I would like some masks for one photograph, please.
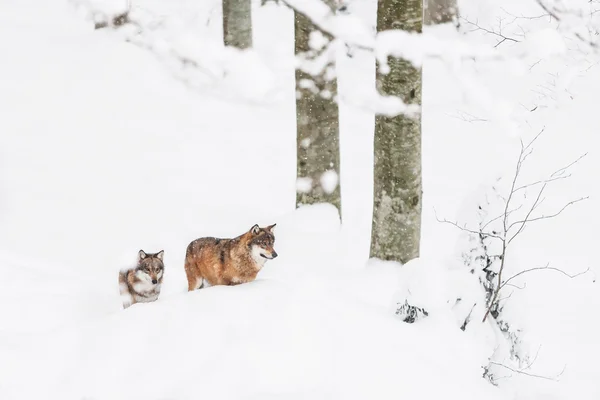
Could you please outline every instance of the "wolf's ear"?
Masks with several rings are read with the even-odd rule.
[[[156,256],[159,260],[163,261],[164,255],[164,250],[162,250],[156,254]]]
[[[268,226],[265,228],[267,231],[272,233],[273,232],[273,228],[277,225],[275,224]]]
[[[255,224],[250,230],[250,231],[253,235],[257,235],[260,231],[259,225],[257,224]]]
[[[147,255],[143,250],[139,250],[138,255],[139,260],[143,260],[144,259],[148,256]]]

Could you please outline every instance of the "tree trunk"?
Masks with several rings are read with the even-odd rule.
[[[421,156],[421,114],[411,117],[401,115],[394,117],[377,115],[375,120],[374,167],[374,192],[373,215],[370,256],[385,260],[393,260],[405,263],[419,256],[422,199]],[[408,104],[421,104],[421,95],[422,77],[421,70],[416,68],[408,61],[389,57],[388,61],[390,69],[389,74],[382,74],[378,69],[376,77],[377,88],[382,95],[397,96]],[[378,0],[377,25],[377,32],[394,29],[416,32],[422,32],[422,0]]]
[[[341,214],[341,200],[339,180],[340,173],[339,132],[338,106],[336,102],[337,94],[337,80],[335,76],[335,65],[333,61],[318,75],[312,75],[298,68],[295,75],[296,83],[297,153],[297,175],[298,181],[296,206],[326,202],[333,204]],[[309,42],[310,34],[318,30],[314,24],[302,14],[295,12],[295,53],[298,58],[308,60],[314,59],[319,53],[319,49],[311,49]]]
[[[446,23],[453,23],[458,25],[458,11],[457,0],[425,0],[424,3],[425,8],[423,13],[425,25],[432,25]]]
[[[231,46],[241,49],[252,48],[252,30],[251,7],[251,0],[222,0],[223,14],[223,36],[225,46]]]

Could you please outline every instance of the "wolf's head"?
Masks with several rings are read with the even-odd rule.
[[[262,228],[255,224],[248,232],[250,239],[248,243],[253,258],[257,264],[262,265],[268,260],[276,258],[278,255],[273,246],[274,246],[275,238],[273,232],[273,228],[277,225],[275,224]]]
[[[138,254],[138,264],[136,268],[136,273],[137,277],[149,283],[155,284],[162,283],[162,279],[164,271],[164,266],[163,262],[164,250],[154,254],[146,253],[141,249]]]

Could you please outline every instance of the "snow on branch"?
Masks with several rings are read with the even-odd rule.
[[[587,45],[597,52],[600,48],[597,37],[600,33],[600,21],[599,17],[600,9],[600,4],[596,1],[589,0],[584,2],[571,2],[567,5],[564,0],[536,0],[536,2],[543,11],[558,23],[558,29],[566,33],[573,35],[583,43]]]
[[[280,91],[276,86],[272,72],[256,52],[246,51],[224,46],[221,40],[199,40],[199,31],[205,31],[206,27],[189,25],[179,17],[157,15],[147,8],[136,5],[132,7],[129,0],[68,0],[78,12],[84,12],[87,18],[93,22],[96,29],[112,29],[115,34],[122,39],[149,52],[165,65],[174,78],[180,81],[190,90],[206,93],[235,102],[258,104],[274,101]]]
[[[505,60],[509,57],[516,58],[523,58],[538,51],[540,39],[551,43],[557,39],[555,35],[532,38],[534,43],[526,43],[509,56],[502,54],[487,46],[470,44],[458,36],[447,38],[441,38],[430,34],[414,33],[396,29],[375,33],[360,20],[352,15],[338,14],[320,0],[281,0],[282,3],[296,12],[308,17],[323,34],[335,40],[341,41],[349,47],[373,53],[381,65],[385,68],[388,57],[402,58],[409,61],[416,66],[421,66],[425,57],[438,58],[449,61],[471,60],[488,61],[498,61]],[[545,53],[564,52],[563,46],[545,47]]]

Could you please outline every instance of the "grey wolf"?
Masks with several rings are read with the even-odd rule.
[[[200,238],[193,241],[188,245],[185,260],[185,267],[188,283],[188,292],[201,288],[216,285],[235,285],[253,281],[266,262],[278,256],[274,249],[275,237],[273,233],[274,224],[263,228],[255,225],[247,232],[233,239],[223,239],[211,237]]]
[[[163,264],[164,251],[152,254],[140,250],[138,253],[138,261],[136,267],[120,271],[119,276],[119,284],[122,301],[125,309],[136,303],[140,303],[153,302],[159,298],[164,272],[164,262]]]

